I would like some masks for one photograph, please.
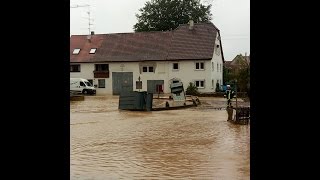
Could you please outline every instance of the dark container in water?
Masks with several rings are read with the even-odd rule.
[[[120,93],[119,102],[119,109],[126,110],[144,110],[151,111],[152,109],[153,94],[151,93],[147,93],[146,91],[140,92],[135,91],[129,92],[128,92],[125,91]]]

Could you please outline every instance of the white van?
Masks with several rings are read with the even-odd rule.
[[[70,91],[77,92],[77,93],[90,94],[96,94],[96,90],[92,84],[86,79],[80,78],[70,78]]]

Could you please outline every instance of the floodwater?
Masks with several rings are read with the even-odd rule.
[[[70,108],[70,147],[70,165],[70,179],[92,179],[96,180],[115,179],[206,179],[229,180],[250,180],[250,125],[237,125],[227,122],[227,110],[218,110],[211,107],[225,107],[225,98],[199,98],[202,103],[201,106],[178,110],[157,111],[147,112],[118,110],[118,96],[86,96],[84,101],[70,101]]]

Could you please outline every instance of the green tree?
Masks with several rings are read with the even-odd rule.
[[[223,84],[227,84],[231,82],[235,79],[235,77],[233,73],[229,72],[229,69],[224,66],[223,67]]]
[[[223,72],[223,77],[225,84],[231,83],[237,80],[237,91],[240,92],[246,92],[250,91],[250,64],[248,61],[244,60],[241,54],[239,55],[239,59],[236,59],[237,66],[232,69],[231,72],[228,72],[228,69],[224,67]]]
[[[191,82],[190,81],[189,85],[186,90],[186,94],[189,95],[195,95],[195,96],[199,95],[198,88]]]
[[[250,67],[246,67],[242,69],[241,68],[238,74],[237,80],[238,78],[238,84],[240,91],[245,92],[247,92],[250,87]]]
[[[238,79],[238,85],[241,92],[246,92],[250,89],[247,88],[250,88],[250,64],[249,64],[245,61],[241,61],[240,64],[241,64],[241,68],[240,68],[236,78]]]
[[[173,29],[177,28],[181,24],[185,24],[192,20],[196,23],[203,22],[207,22],[212,19],[211,16],[212,15],[210,11],[211,5],[206,6],[200,3],[200,0],[152,0],[147,2],[146,2],[144,7],[139,9],[142,14],[136,14],[138,21],[133,28],[135,32],[150,31],[164,31]]]

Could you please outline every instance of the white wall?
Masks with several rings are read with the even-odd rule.
[[[103,78],[98,78],[96,79],[95,80],[93,71],[95,70],[95,64],[93,63],[70,63],[73,64],[80,64],[80,72],[70,72],[70,78],[77,78],[92,79],[94,85],[98,85],[98,79],[102,79]],[[96,87],[96,94],[100,95],[107,94],[112,94],[109,92],[112,92],[112,80],[109,78],[105,78],[105,87],[107,88],[100,88]]]
[[[138,81],[138,77],[140,76],[142,83],[142,87],[141,91],[147,91],[147,80],[164,80],[164,93],[170,93],[169,83],[170,79],[174,78],[178,78],[183,82],[185,90],[188,86],[190,81],[194,83],[195,80],[204,80],[205,82],[204,88],[198,88],[199,92],[214,92],[215,88],[216,80],[218,79],[222,81],[222,70],[220,73],[220,66],[218,73],[216,67],[216,63],[221,64],[221,69],[223,69],[221,54],[218,56],[215,52],[212,60],[205,60],[201,61],[197,60],[170,61],[165,61],[145,62],[148,63],[155,63],[156,65],[154,69],[155,72],[142,72],[142,69],[140,75],[140,66],[139,62],[114,62],[106,63],[109,64],[109,78],[106,78],[106,88],[96,88],[97,92],[97,95],[112,94],[112,72],[133,72],[133,91],[139,91],[136,88],[136,81]],[[98,85],[98,79],[94,79],[94,75],[93,72],[95,67],[94,63],[81,63],[81,72],[70,72],[70,77],[90,79],[94,80],[94,84]],[[195,62],[204,62],[204,70],[196,70]],[[173,70],[173,63],[179,63],[179,70]],[[214,67],[214,71],[212,71],[211,62],[215,63]],[[212,88],[212,79],[214,79],[214,85]],[[75,62],[70,64],[76,64]]]
[[[212,89],[214,91],[216,91],[216,86],[217,80],[221,86],[222,84],[223,86],[223,63],[222,58],[221,45],[219,40],[219,36],[218,33],[215,42],[215,46],[213,54],[213,57],[210,63],[211,73],[211,79],[210,81],[214,80],[214,85]],[[214,66],[213,70],[212,68],[212,63],[213,61]],[[217,45],[219,45],[219,49],[217,50]],[[217,70],[217,63],[219,68]],[[220,51],[220,52],[217,53],[217,51]],[[221,69],[220,71],[220,67],[221,65]],[[211,82],[210,84],[212,84]]]
[[[177,71],[172,69],[173,65],[174,62],[169,62],[168,71],[169,77],[174,78],[180,78],[183,83],[185,89],[185,91],[191,81],[193,83],[197,80],[203,80],[205,81],[204,86],[204,88],[198,88],[199,92],[210,92],[211,90],[211,85],[209,88],[208,83],[208,82],[210,78],[210,61],[206,60],[207,61],[202,61],[196,60],[198,61],[187,60],[189,61],[174,61],[179,63],[179,70]],[[204,64],[204,70],[196,70],[196,66],[195,63],[198,62],[203,62]]]

